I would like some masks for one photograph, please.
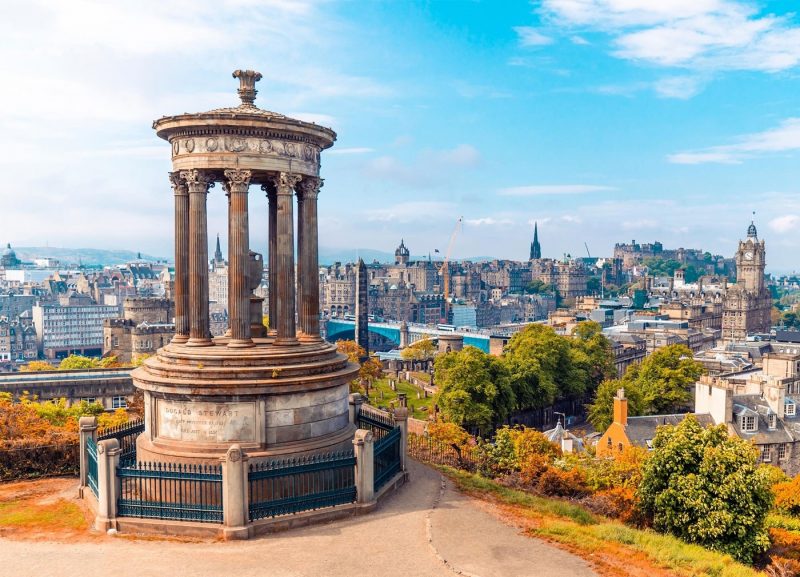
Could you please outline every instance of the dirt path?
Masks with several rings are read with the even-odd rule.
[[[211,576],[262,577],[338,576],[427,577],[462,575],[481,577],[515,577],[557,574],[561,577],[588,577],[596,575],[584,561],[550,545],[524,536],[450,487],[436,471],[411,462],[411,483],[383,503],[377,512],[361,517],[282,533],[246,542],[207,542],[191,543],[133,539],[95,535],[84,540],[64,542],[36,540],[0,539],[0,575],[19,577],[148,577],[152,576],[189,577]]]

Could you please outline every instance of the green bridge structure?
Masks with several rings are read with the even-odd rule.
[[[467,330],[459,330],[448,325],[425,325],[413,323],[406,323],[408,330],[408,344],[425,339],[435,339],[443,335],[457,335],[462,336],[464,346],[473,346],[489,354],[490,336],[495,333],[481,329]],[[333,343],[339,340],[355,340],[355,320],[334,318],[325,321],[325,339]],[[368,332],[382,336],[387,341],[397,346],[401,344],[401,329],[402,323],[381,321],[368,323]]]

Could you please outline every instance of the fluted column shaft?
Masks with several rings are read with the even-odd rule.
[[[213,344],[211,340],[209,322],[209,288],[207,218],[207,191],[214,186],[212,173],[195,169],[181,172],[181,176],[187,183],[189,195],[189,299],[189,338],[187,346],[205,346]]]
[[[276,326],[277,318],[275,305],[277,288],[276,271],[277,231],[277,201],[275,188],[270,185],[265,185],[261,187],[267,193],[268,203],[268,305],[269,326],[268,336],[274,336],[276,333]]]
[[[304,178],[298,188],[298,204],[299,210],[298,227],[299,241],[298,246],[300,279],[299,316],[302,330],[301,341],[320,341],[319,318],[319,275],[317,202],[319,190],[323,181],[318,178]]]
[[[251,170],[224,170],[229,198],[229,236],[228,299],[230,335],[229,347],[244,347],[253,346],[250,323],[249,288],[249,237],[248,192],[251,176]]]
[[[295,290],[294,245],[293,199],[294,187],[301,177],[288,173],[280,173],[272,177],[272,183],[275,189],[276,199],[276,232],[275,279],[276,283],[275,300],[276,327],[277,331],[274,345],[297,345],[295,315]]]
[[[175,334],[171,342],[180,344],[188,342],[189,337],[189,323],[188,312],[189,304],[188,287],[189,221],[189,198],[187,185],[181,178],[179,172],[172,172],[169,176],[174,193],[175,201],[175,272],[173,294],[175,310]]]

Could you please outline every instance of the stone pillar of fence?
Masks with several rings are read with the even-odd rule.
[[[358,415],[364,402],[363,396],[359,393],[353,393],[349,395],[349,412],[350,422],[357,426],[358,426]]]
[[[355,469],[355,477],[357,493],[357,503],[362,505],[374,502],[374,440],[372,432],[364,429],[357,429],[353,442],[356,462]]]
[[[121,452],[118,439],[110,439],[97,442],[98,507],[94,525],[96,530],[105,532],[112,528],[116,530],[117,504],[118,495],[117,468]]]
[[[408,438],[408,421],[409,411],[407,407],[403,406],[394,409],[393,416],[395,426],[400,428],[401,433],[400,446],[400,454],[401,470],[406,471],[407,446]]]
[[[79,430],[80,434],[79,441],[79,455],[80,461],[79,465],[80,471],[79,497],[83,498],[83,488],[88,485],[88,455],[86,447],[87,439],[90,438],[96,442],[97,434],[97,418],[93,416],[80,417],[79,424]]]
[[[221,459],[222,465],[223,520],[223,536],[226,540],[245,539],[249,537],[248,527],[249,515],[248,476],[248,457],[243,452],[238,444],[234,444],[228,450],[225,456]]]

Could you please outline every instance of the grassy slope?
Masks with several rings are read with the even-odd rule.
[[[565,501],[534,496],[522,491],[511,489],[478,475],[443,467],[443,471],[465,492],[494,501],[505,508],[507,512],[522,521],[528,533],[560,544],[577,554],[599,563],[599,567],[605,575],[648,574],[648,564],[657,573],[689,577],[701,576],[718,577],[754,577],[763,574],[734,560],[729,556],[711,551],[699,546],[688,544],[676,538],[651,531],[632,528],[616,521],[594,515],[579,506]]]

